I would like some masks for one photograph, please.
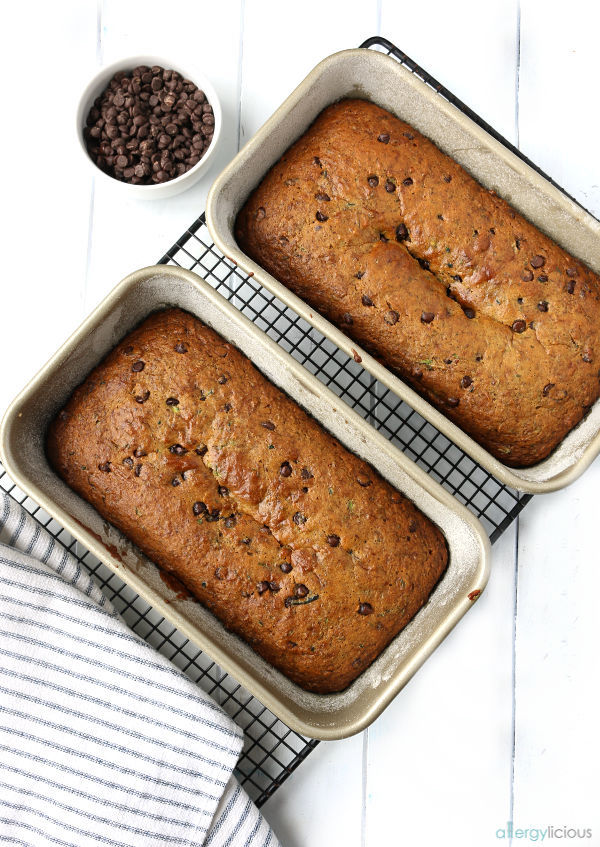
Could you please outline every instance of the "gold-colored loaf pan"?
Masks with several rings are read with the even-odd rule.
[[[356,49],[334,54],[317,65],[215,181],[207,202],[207,222],[213,239],[221,251],[351,357],[360,357],[363,367],[503,483],[520,490],[538,494],[562,488],[578,477],[600,451],[600,399],[586,416],[567,435],[549,457],[529,468],[512,468],[496,458],[372,356],[240,250],[233,232],[238,212],[250,194],[286,150],[307,130],[323,109],[344,97],[369,99],[415,127],[469,172],[481,185],[494,190],[525,217],[567,251],[600,274],[600,223],[414,74],[389,57],[372,50]]]
[[[472,604],[486,585],[489,569],[489,542],[479,522],[457,501],[349,408],[196,274],[178,268],[159,266],[136,271],[120,283],[21,393],[6,413],[0,431],[0,449],[5,467],[16,483],[74,536],[291,728],[313,738],[342,738],[365,728],[387,705]],[[305,692],[257,655],[248,645],[231,633],[198,602],[170,588],[155,565],[58,477],[46,459],[45,442],[48,425],[74,390],[117,343],[152,312],[173,305],[189,311],[242,351],[266,377],[305,409],[351,451],[363,458],[439,527],[448,542],[449,567],[425,606],[362,675],[340,694],[320,695]]]

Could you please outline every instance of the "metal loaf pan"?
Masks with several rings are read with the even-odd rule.
[[[301,136],[325,107],[344,97],[359,97],[371,100],[412,124],[485,186],[492,189],[571,254],[600,274],[600,223],[429,86],[390,57],[368,49],[354,49],[337,53],[325,59],[312,71],[246,145],[212,185],[207,204],[207,223],[212,236],[220,250],[351,357],[357,352],[364,368],[498,479],[516,489],[538,494],[562,488],[578,478],[600,451],[600,399],[548,458],[531,468],[515,469],[503,464],[401,380],[242,252],[234,238],[235,217],[250,193],[291,144]]]
[[[4,417],[0,430],[0,450],[6,469],[18,485],[83,544],[291,728],[307,736],[326,739],[342,738],[363,729],[381,712],[468,609],[484,587],[489,573],[489,542],[479,522],[449,494],[366,423],[204,281],[189,271],[162,266],[146,268],[130,275],[115,288],[14,401]],[[406,494],[444,533],[450,550],[449,568],[427,603],[377,660],[341,694],[313,695],[295,685],[256,654],[248,645],[226,630],[213,615],[193,599],[183,599],[162,581],[159,570],[120,532],[110,525],[86,502],[72,491],[51,469],[44,453],[47,425],[86,376],[123,337],[153,311],[174,305],[191,312],[246,354],[263,374],[316,418],[350,450],[361,456],[395,487]]]

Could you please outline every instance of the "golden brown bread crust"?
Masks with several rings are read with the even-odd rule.
[[[483,188],[458,165],[412,127],[367,100],[345,100],[328,107],[264,178],[237,216],[236,237],[244,252],[350,335],[504,463],[516,467],[534,465],[550,453],[600,396],[600,279],[534,227],[495,194]]]
[[[265,658],[303,688],[321,693],[341,690],[363,671],[424,604],[447,566],[447,549],[442,534],[416,507],[341,445],[252,366],[248,359],[190,314],[174,309],[154,314],[120,343],[80,386],[50,427],[47,444],[49,459],[63,479],[162,568],[176,575],[205,606]]]

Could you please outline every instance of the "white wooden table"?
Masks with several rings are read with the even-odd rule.
[[[256,0],[127,3],[116,0],[42,0],[2,10],[2,130],[0,134],[3,213],[0,410],[118,280],[131,270],[153,263],[203,209],[212,179],[304,75],[323,57],[380,32],[396,43],[526,153],[596,215],[600,216],[600,123],[597,90],[598,3],[577,0],[562,4],[553,0],[460,0],[410,4],[384,0],[304,0],[303,4]],[[510,841],[500,837],[511,819],[516,827],[592,828],[592,839],[563,839],[569,843],[600,844],[600,807],[598,643],[600,461],[566,491],[534,500],[494,548],[491,581],[480,601],[379,720],[364,734],[342,742],[322,744],[264,807],[285,847],[421,845],[491,845]],[[74,134],[74,107],[83,85],[101,64],[146,51],[200,66],[212,79],[224,103],[224,136],[219,156],[203,180],[185,194],[165,201],[124,201],[93,178],[81,161]]]

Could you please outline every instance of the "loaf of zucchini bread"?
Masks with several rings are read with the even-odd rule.
[[[368,465],[350,452],[259,372],[245,356],[193,316],[175,308],[153,314],[117,346],[76,391],[51,425],[46,446],[50,461],[62,478],[166,572],[176,577],[230,629],[247,641],[260,655],[305,689],[322,693],[342,690],[360,674],[423,606],[448,564],[446,541],[437,527]]]
[[[235,227],[237,241],[249,256],[363,346],[505,464],[517,467],[531,466],[548,456],[600,395],[600,279],[581,262],[573,258],[412,127],[370,101],[343,100],[327,108],[263,179],[240,211]]]

